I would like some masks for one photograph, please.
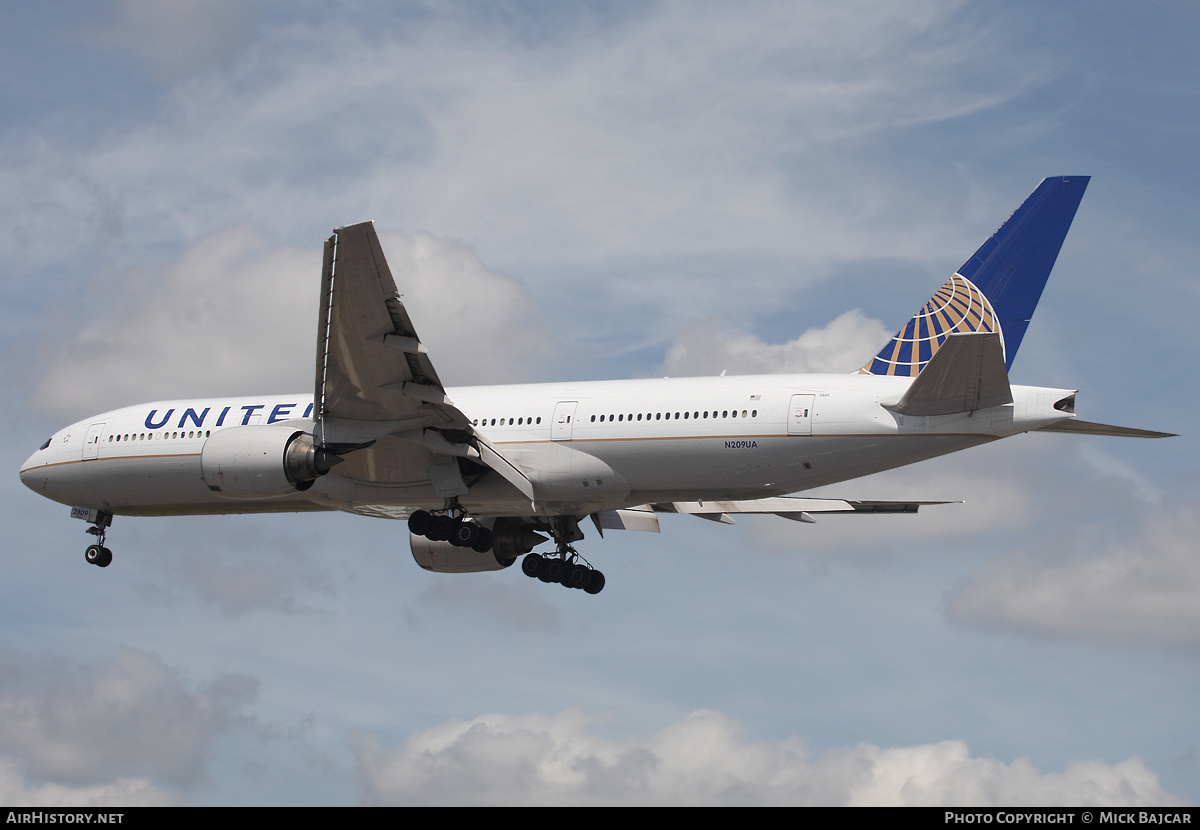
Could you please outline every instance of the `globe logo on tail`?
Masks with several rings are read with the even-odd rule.
[[[1000,333],[1003,347],[1003,333],[997,316],[990,302],[978,287],[966,278],[956,272],[892,340],[858,373],[863,374],[915,377],[934,355],[950,332],[967,332]]]

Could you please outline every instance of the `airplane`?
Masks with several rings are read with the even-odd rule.
[[[113,517],[286,512],[333,510],[408,521],[411,555],[426,570],[448,573],[500,570],[521,559],[524,574],[597,594],[606,580],[574,547],[589,516],[599,534],[616,529],[659,532],[659,514],[685,514],[730,524],[733,515],[763,513],[808,523],[821,514],[913,513],[932,502],[807,498],[793,495],[1035,430],[1152,438],[1170,434],[1081,421],[1075,415],[1076,390],[1011,385],[1008,373],[1090,178],[1063,176],[1045,179],[1012,215],[863,368],[848,374],[720,376],[446,388],[411,321],[371,222],[337,228],[325,242],[313,393],[238,398],[162,401],[105,412],[55,432],[20,468],[21,480],[34,491],[69,506],[96,539],[84,552],[87,562],[106,568],[113,558],[104,541]],[[534,554],[533,547],[550,540],[554,551]]]

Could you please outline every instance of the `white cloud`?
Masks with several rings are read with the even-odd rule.
[[[921,189],[867,169],[854,142],[866,136],[990,108],[1027,89],[1036,70],[1005,57],[1001,33],[978,38],[957,29],[954,2],[926,2],[893,9],[872,4],[782,3],[748,14],[734,6],[664,3],[613,19],[566,13],[549,27],[516,14],[480,18],[439,9],[382,16],[365,32],[344,15],[312,25],[274,25],[226,71],[174,86],[159,111],[100,130],[94,146],[61,148],[53,131],[8,149],[12,175],[0,178],[1,203],[16,206],[8,224],[36,245],[72,249],[91,239],[98,192],[136,245],[186,242],[224,227],[232,216],[285,228],[326,227],[367,216],[486,241],[485,259],[507,263],[560,264],[719,251],[821,260],[942,253],[945,234],[908,220],[934,191],[945,215],[963,210],[961,199],[945,201],[944,185]],[[228,38],[237,21],[228,4],[157,4],[126,1],[119,43],[150,58],[192,62]],[[534,38],[521,31],[524,22],[541,28]]]
[[[97,666],[80,666],[64,660],[39,660],[9,651],[0,651],[0,756],[21,757],[29,774],[56,784],[127,788],[130,795],[141,790],[141,785],[124,779],[148,775],[179,787],[192,787],[205,779],[207,754],[215,737],[243,721],[242,708],[257,695],[257,681],[248,675],[226,674],[193,690],[178,671],[168,668],[157,655],[123,647]]]
[[[1195,555],[1196,539],[1200,537],[1200,512],[1194,504],[1178,504],[1147,514],[1136,531],[1115,538],[1104,528],[1080,530],[1074,538],[1042,540],[1029,548],[976,570],[954,591],[947,612],[952,622],[977,627],[1010,631],[1038,637],[1062,638],[1110,645],[1178,648],[1194,653],[1200,652],[1200,560]]]
[[[792,373],[839,373],[855,371],[867,362],[874,353],[885,344],[891,335],[880,321],[868,318],[856,309],[844,313],[822,328],[810,329],[786,344],[767,344],[753,334],[721,327],[717,321],[710,320],[689,327],[669,348],[661,371],[668,376],[694,376],[715,375],[725,371],[732,375]]]
[[[169,795],[143,778],[121,778],[109,784],[89,786],[67,786],[55,783],[32,785],[27,783],[18,763],[8,759],[0,758],[0,802],[9,807],[33,807],[46,808],[69,807],[98,807],[111,806],[130,807],[173,806],[173,801]]]
[[[320,240],[308,251],[271,246],[246,226],[234,226],[199,241],[180,257],[158,269],[140,269],[105,280],[82,309],[85,321],[60,321],[51,330],[76,330],[74,337],[56,336],[37,375],[36,401],[43,410],[66,415],[153,400],[210,395],[312,392],[320,273]],[[487,270],[469,248],[424,234],[386,234],[385,253],[421,338],[426,342],[443,382],[449,385],[534,379],[554,360],[555,344],[521,284]]]
[[[560,345],[522,283],[489,270],[469,247],[420,232],[410,235],[389,232],[381,237],[389,265],[420,337],[427,345],[443,383],[455,386],[538,381],[542,372],[557,363]]]
[[[81,312],[83,320],[58,320],[55,331],[75,331],[74,337],[58,337],[44,359],[48,366],[40,372],[35,400],[41,408],[58,413],[79,413],[81,404],[89,410],[167,398],[219,394],[246,394],[312,390],[320,277],[320,249],[316,245],[308,251],[271,247],[246,226],[234,226],[202,239],[175,260],[155,269],[145,268],[113,276],[94,287]]]
[[[910,747],[882,748],[867,744],[810,757],[799,739],[748,741],[741,737],[737,723],[719,712],[699,710],[653,734],[617,741],[597,737],[591,729],[593,720],[571,709],[554,716],[485,715],[470,721],[451,721],[411,735],[392,752],[380,748],[377,737],[360,731],[350,738],[368,804],[577,805],[828,805],[869,806],[1164,805],[1184,803],[1162,789],[1154,772],[1142,759],[1132,758],[1114,765],[1093,761],[1072,761],[1062,773],[1042,773],[1024,758],[1009,764],[989,758],[973,758],[964,742],[954,740]]]

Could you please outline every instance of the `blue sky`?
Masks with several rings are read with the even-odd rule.
[[[1199,10],[1188,4],[765,3],[448,4],[128,3],[9,5],[0,14],[0,193],[4,372],[6,578],[0,586],[0,802],[228,804],[555,803],[1194,803],[1200,796],[1200,584],[1196,412],[1197,185]],[[111,407],[171,397],[309,390],[321,244],[331,227],[373,218],[413,318],[446,384],[758,371],[851,371],[862,365],[1046,175],[1094,177],[1011,373],[1016,383],[1077,388],[1082,418],[1183,433],[1164,442],[1033,434],[829,490],[849,498],[965,499],[912,516],[824,519],[812,526],[752,516],[731,527],[668,516],[662,534],[614,533],[582,544],[610,581],[598,598],[550,588],[515,573],[439,577],[413,564],[402,525],[346,515],[116,519],[107,571],[85,566],[83,525],[19,484],[18,465],[55,428]]]

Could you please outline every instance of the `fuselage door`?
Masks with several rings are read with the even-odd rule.
[[[574,414],[578,403],[577,401],[564,401],[557,404],[554,412],[551,426],[552,430],[551,436],[553,440],[570,440],[572,436]]]
[[[788,435],[812,435],[812,411],[815,400],[815,395],[809,394],[793,394],[791,398],[788,417]]]
[[[98,422],[90,425],[85,436],[82,452],[82,456],[83,460],[97,459],[98,454],[98,450],[101,438],[101,434],[106,426],[106,422]]]

